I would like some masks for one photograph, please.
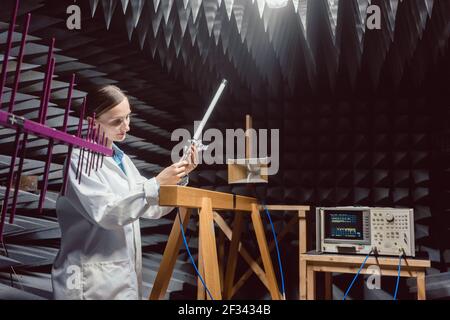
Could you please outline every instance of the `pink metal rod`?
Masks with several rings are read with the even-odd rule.
[[[66,108],[64,117],[63,126],[63,132],[67,132],[67,126],[72,100],[72,96],[75,79],[75,74],[73,74],[72,77],[68,91],[68,95]],[[68,170],[70,166],[70,162],[73,150],[73,146],[71,144],[68,149],[68,154],[67,152],[66,160],[63,172],[63,181],[62,185],[61,194],[64,196],[66,192],[67,188],[68,176]]]
[[[86,96],[83,100],[82,107],[80,113],[79,122],[77,132],[77,137],[81,137],[83,124],[85,111],[86,109],[86,105],[87,101]]]
[[[94,136],[94,143],[98,144],[100,132],[100,124],[97,125],[96,130]],[[94,153],[94,156],[92,162],[91,168],[94,168],[95,171],[95,167],[96,159],[98,155],[97,153]]]
[[[75,74],[73,74],[72,77],[68,91],[67,103],[64,116],[63,125],[63,132],[67,132],[67,128],[68,120],[69,115],[72,101],[72,95],[74,86],[75,78]]]
[[[21,134],[21,130],[17,130],[16,133],[15,140],[14,149],[10,164],[6,188],[4,196],[0,222],[0,240],[3,241],[3,232],[6,215],[7,210],[8,206],[10,189],[11,189],[12,181],[14,173],[16,159],[17,157],[19,146],[19,139]]]
[[[66,158],[63,175],[63,181],[62,188],[60,192],[63,196],[65,195],[67,190],[68,176],[68,171],[70,167],[71,156],[72,156],[73,151],[73,147],[71,144],[68,148],[68,152]]]
[[[48,186],[48,178],[52,157],[53,148],[54,144],[54,140],[50,139],[48,147],[47,156],[44,171],[42,184],[43,184],[40,194],[38,210],[38,214],[42,214],[45,198]],[[46,120],[47,116],[48,106],[51,94],[51,87],[55,65],[55,57],[51,57],[50,72],[49,76],[47,80],[47,91],[45,95],[45,99],[44,106],[42,114],[41,123],[45,125]]]
[[[87,101],[86,97],[84,97],[82,107],[80,113],[78,128],[77,133],[77,137],[81,137],[82,132],[82,128],[84,119],[84,115],[86,107],[86,101]],[[76,175],[77,179],[78,177],[81,161],[81,149],[80,151],[80,155],[77,167]]]
[[[101,141],[102,137],[103,132],[104,134],[104,129],[102,128],[100,124],[99,123],[99,128],[97,142],[98,145],[101,145],[102,139]],[[99,159],[101,155],[98,152],[97,154],[97,158],[96,169],[94,170],[98,170],[99,166],[98,167],[99,163]]]
[[[15,99],[18,88],[19,81],[20,77],[21,67],[23,60],[24,53],[26,42],[26,38],[28,34],[29,25],[30,25],[31,14],[29,13],[28,12],[22,35],[21,44],[17,63],[16,67],[15,78],[13,87],[10,99],[10,102],[8,110],[9,113],[12,113],[14,109]]]
[[[5,86],[9,56],[12,44],[13,35],[16,22],[17,15],[19,6],[19,0],[16,0],[15,5],[15,7],[12,14],[11,23],[10,22],[8,33],[6,45],[6,49],[3,61],[2,67],[2,71],[0,79],[0,107],[1,107],[3,95],[4,86]]]
[[[106,137],[104,146],[107,147],[108,145],[108,137]],[[102,153],[102,158],[100,167],[101,166],[102,168],[103,164],[104,156]],[[112,155],[112,149],[108,149],[111,150],[111,157]]]
[[[49,171],[51,163],[54,144],[54,140],[52,138],[49,143],[47,157],[46,162],[43,179],[43,186],[40,194],[39,207],[38,209],[39,213],[42,213],[45,197],[48,185],[48,179]],[[46,100],[44,105],[44,109],[41,123],[45,124],[47,115],[48,105],[51,93],[51,83],[55,66],[55,58],[53,57],[51,61],[51,69],[50,76],[48,79],[49,82],[47,86],[48,91],[46,95]],[[66,132],[67,124],[67,119],[68,113],[70,109],[71,98],[74,82],[74,75],[73,75],[68,94],[69,101],[65,111],[65,122],[64,127],[65,127],[63,131]]]
[[[92,132],[93,120],[94,119],[90,118],[88,124],[88,129],[86,139],[89,142],[91,142],[91,139],[90,139]],[[89,163],[91,152],[92,151],[88,150],[87,161],[85,172],[86,174],[88,173],[89,165],[88,165]],[[81,159],[82,163],[84,159]],[[83,163],[82,164],[83,166]]]
[[[90,162],[89,167],[89,177],[91,174],[92,166],[93,166],[95,159],[95,152],[92,152],[91,164]],[[92,142],[96,143],[95,142],[95,138],[97,133],[97,128],[94,128],[94,131],[92,137]]]
[[[9,114],[13,112],[14,108],[16,94],[18,90],[18,86],[20,77],[21,67],[23,60],[26,43],[31,17],[31,13],[28,13],[26,19],[23,29],[22,37],[16,69],[14,83],[10,97],[10,102],[8,110]],[[9,223],[13,223],[17,205],[19,186],[20,188],[20,180],[22,173],[25,154],[26,144],[28,134],[24,133],[21,146],[21,150],[18,170],[16,174],[12,208],[10,215]]]
[[[102,136],[100,143],[100,145],[104,145],[105,141],[105,131],[103,131]],[[97,170],[99,167],[99,161],[100,157],[98,157],[97,160]],[[103,159],[103,155],[101,155],[102,160]]]
[[[94,141],[98,146],[100,139],[100,134],[101,128],[100,124],[98,124],[96,134],[94,140]],[[98,153],[94,153],[94,156],[95,154],[93,161],[92,166],[94,169],[96,162],[95,160],[96,158],[98,163],[99,154]],[[98,169],[98,165],[97,167],[93,170],[97,170]]]
[[[81,163],[81,159],[82,151],[80,148],[80,154],[78,160],[77,168],[76,173],[76,179],[78,179],[78,176],[80,171]]]
[[[39,201],[38,212],[41,214],[43,210],[43,206],[48,186],[48,178],[51,162],[54,143],[55,142],[51,139],[48,146],[47,157],[44,170],[43,179],[43,184],[40,195]]]
[[[51,162],[54,143],[54,139],[50,139],[47,152],[47,156],[44,171],[42,184],[42,188],[40,194],[38,210],[38,214],[42,214],[43,208],[44,203],[48,185],[48,176],[50,168]],[[45,98],[43,107],[42,112],[42,117],[40,120],[41,123],[45,125],[46,121],[49,101],[51,93],[51,87],[55,65],[55,58],[52,56],[50,66],[50,72],[47,81],[46,87],[47,91],[44,96]]]
[[[92,152],[92,155],[91,160],[89,166],[89,177],[90,175],[93,164],[95,160],[95,157],[96,153],[94,152]],[[92,142],[96,143],[97,133],[97,129],[94,125],[92,137]]]
[[[48,77],[50,73],[51,63],[51,59],[52,59],[55,42],[55,38],[52,38],[51,43],[49,47],[48,55],[47,59],[46,70],[44,79],[43,84],[42,94],[40,103],[39,116],[38,115],[39,122],[41,122],[44,105],[46,99],[45,94],[46,96],[47,89]]]
[[[101,136],[100,132],[102,131],[102,128],[99,123],[98,125],[97,138],[95,141],[96,144],[100,144],[100,136]],[[98,162],[100,158],[100,156],[97,152],[96,154],[97,160],[94,165],[95,166],[95,170],[98,170]]]
[[[79,183],[81,183],[81,179],[82,175],[84,160],[84,155],[85,149],[81,147],[79,160],[81,164],[79,173],[78,182]],[[88,134],[90,133],[86,133],[86,140],[88,140]],[[89,128],[88,126],[88,130],[89,132]]]
[[[23,133],[24,132],[35,135],[45,139],[52,139],[56,142],[69,145],[72,145],[88,149],[92,151],[101,153],[107,156],[112,156],[112,149],[98,145],[76,136],[66,133],[25,118],[0,110],[0,125],[16,129],[21,128]]]
[[[18,198],[18,194],[20,185],[20,180],[22,173],[23,169],[23,165],[25,157],[26,149],[26,144],[28,136],[28,134],[24,133],[22,140],[20,156],[19,155],[20,160],[18,170],[16,176],[15,186],[13,198],[12,210],[11,210],[9,223],[11,224],[14,223],[14,219],[16,211],[16,207]]]
[[[93,137],[93,132],[96,132],[94,131],[95,129],[95,123],[96,113],[94,112],[92,117],[91,120],[92,121],[91,124],[91,135],[89,139],[91,139],[92,141]]]
[[[49,102],[51,94],[51,86],[53,78],[54,71],[55,65],[55,60],[53,57],[51,60],[50,73],[50,75],[48,79],[47,86],[47,91],[45,95],[45,99],[42,111],[42,117],[40,120],[41,123],[45,125],[47,116]]]
[[[93,116],[90,120],[91,120],[91,124],[90,133],[88,136],[88,141],[93,142],[94,142],[95,130],[95,122],[96,114],[94,111]],[[86,174],[87,172],[89,177],[91,172],[92,161],[94,157],[94,152],[91,152],[91,150],[88,150],[88,157],[86,167]]]

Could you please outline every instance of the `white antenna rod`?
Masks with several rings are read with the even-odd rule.
[[[193,140],[197,140],[199,139],[204,128],[211,114],[214,109],[216,104],[227,84],[227,80],[223,79],[218,89],[218,90],[212,100],[199,126],[195,132],[193,139]]]
[[[223,79],[220,85],[203,118],[199,126],[196,130],[193,139],[190,140],[190,146],[194,145],[198,147],[199,148],[205,148],[207,147],[203,145],[199,139],[206,124],[217,102],[226,86],[228,82],[226,79]],[[186,160],[191,154],[191,147],[187,147],[185,151],[181,160],[182,161]]]

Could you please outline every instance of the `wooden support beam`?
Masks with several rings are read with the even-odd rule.
[[[198,267],[199,273],[202,279],[205,279],[204,267],[202,251],[202,242],[201,235],[199,232],[198,239]],[[200,300],[205,300],[206,296],[206,291],[204,285],[201,280],[197,275],[197,299]]]
[[[251,197],[241,196],[235,196],[236,203],[234,203],[233,194],[231,194],[182,186],[160,186],[160,194],[159,205],[164,206],[171,206],[195,208],[201,208],[202,204],[203,198],[209,198],[211,201],[211,207],[216,210],[237,210],[249,212],[251,211],[251,204],[256,203],[256,199]]]
[[[270,252],[266,239],[264,227],[261,218],[260,212],[257,205],[253,203],[252,207],[252,211],[251,215],[256,237],[258,244],[264,267],[264,268],[269,285],[270,291],[271,296],[273,300],[280,300],[281,296],[278,287],[276,277],[271,259]]]
[[[204,272],[205,276],[204,278],[206,285],[214,300],[221,300],[222,298],[219,273],[217,251],[212,208],[211,198],[206,197],[202,199],[202,206],[199,213],[201,243],[202,257],[204,265]],[[208,294],[206,299],[211,299]]]
[[[253,269],[254,269],[252,265],[249,266],[251,266],[240,278],[235,284],[233,288],[232,295],[230,296],[233,296],[242,286],[250,277],[254,271]],[[278,241],[282,241],[282,240],[290,231],[294,224],[296,224],[298,220],[297,217],[294,216],[288,223],[281,233],[277,235]],[[269,244],[269,250],[272,252],[275,247],[275,242],[273,239]],[[255,263],[259,268],[259,262],[260,264],[262,260],[260,256],[255,262]],[[268,285],[265,286],[268,288]]]
[[[167,290],[169,283],[178,255],[179,250],[182,243],[182,237],[179,219],[180,218],[176,217],[168,239],[168,241],[163,254],[163,258],[160,265],[152,290],[149,299],[152,300],[158,300],[163,298]],[[182,222],[185,230],[189,221],[191,213],[191,209],[179,208]]]
[[[246,249],[242,245],[240,241],[240,236],[242,232],[243,222],[243,214],[237,213],[233,227],[233,232],[230,228],[219,214],[215,213],[214,219],[225,235],[231,241],[227,263],[224,287],[224,299],[231,299],[234,294],[233,285],[238,254],[238,252],[250,266],[250,271],[254,272],[266,287],[269,290],[267,279],[264,271],[254,259],[250,255]]]

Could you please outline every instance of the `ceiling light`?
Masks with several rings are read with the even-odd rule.
[[[266,3],[269,8],[279,8],[286,7],[288,3],[288,0],[266,0]]]

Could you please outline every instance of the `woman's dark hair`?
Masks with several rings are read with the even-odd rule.
[[[86,116],[93,116],[94,112],[95,112],[97,118],[103,114],[119,104],[127,98],[120,88],[116,86],[112,85],[102,86],[96,87],[89,91],[87,97],[87,109]]]

